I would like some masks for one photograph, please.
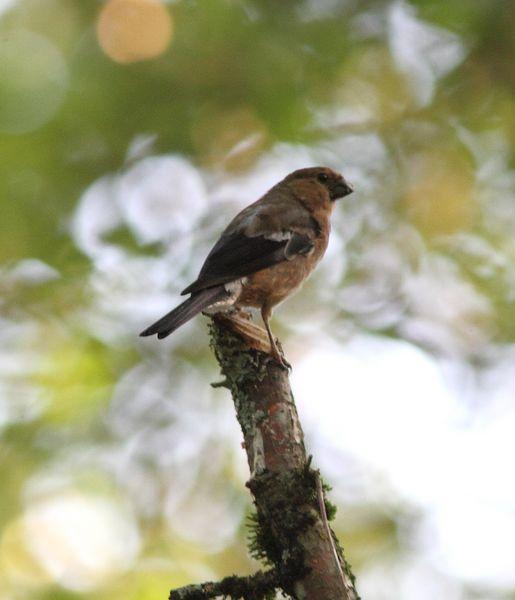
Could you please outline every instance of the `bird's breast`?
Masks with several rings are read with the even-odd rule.
[[[278,304],[300,288],[302,284],[316,266],[322,257],[327,247],[327,236],[319,236],[314,241],[314,249],[307,255],[299,255],[291,260],[285,261],[257,272],[247,277],[242,286],[241,291],[235,304],[242,307],[247,306],[260,308],[264,305],[273,306]]]

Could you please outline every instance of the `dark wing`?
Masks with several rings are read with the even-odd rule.
[[[294,233],[288,242],[284,250],[286,259],[291,260],[298,255],[305,255],[309,254],[314,247],[314,242],[307,235],[303,235],[298,233]]]
[[[236,280],[286,260],[290,260],[298,254],[306,254],[312,249],[313,243],[309,237],[303,234],[293,233],[288,239],[277,241],[261,236],[250,237],[239,232],[228,235],[222,236],[210,252],[199,274],[198,279],[183,291],[183,295]]]

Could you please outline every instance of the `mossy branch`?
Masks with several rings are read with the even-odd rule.
[[[169,600],[200,600],[218,598],[261,600],[275,597],[275,592],[279,591],[296,600],[359,600],[350,568],[344,557],[342,549],[328,523],[336,509],[325,500],[326,486],[322,484],[318,471],[311,468],[311,459],[306,456],[303,434],[289,383],[288,373],[270,357],[260,329],[244,318],[214,317],[210,325],[211,344],[224,376],[221,386],[228,388],[231,392],[242,432],[251,476],[247,484],[253,496],[256,511],[252,518],[250,548],[253,555],[261,559],[271,568],[267,572],[260,571],[249,577],[228,577],[219,582],[189,586],[171,592]]]
[[[196,585],[192,585],[181,588],[170,593],[169,600],[205,600],[219,597],[249,600],[261,600],[275,597],[275,591],[280,585],[279,578],[273,570],[265,572],[259,571],[253,575],[248,577],[241,577],[233,576],[227,577],[219,582],[208,582]]]

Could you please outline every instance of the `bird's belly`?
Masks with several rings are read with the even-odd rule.
[[[243,282],[242,289],[236,301],[236,305],[242,307],[248,306],[260,308],[265,304],[271,307],[276,305],[300,288],[303,282],[313,269],[316,262],[305,256],[299,256],[292,260],[283,262],[250,275]]]

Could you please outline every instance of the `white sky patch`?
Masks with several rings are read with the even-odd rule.
[[[407,74],[410,80],[414,96],[420,107],[429,104],[434,94],[437,79],[445,75],[461,63],[466,54],[466,50],[459,37],[446,30],[424,22],[416,18],[414,9],[407,3],[401,0],[392,4],[389,14],[388,23],[388,37],[391,52],[400,70]]]
[[[97,180],[85,190],[77,206],[71,225],[71,232],[77,247],[90,257],[98,260],[115,259],[120,257],[121,253],[119,249],[103,240],[103,236],[108,234],[121,225],[121,217],[114,202],[115,188],[115,178],[111,176],[106,176]]]
[[[511,459],[515,453],[515,406],[499,401],[505,409],[471,421],[463,404],[451,392],[436,361],[429,355],[406,342],[363,335],[353,339],[342,348],[332,344],[306,357],[291,374],[301,416],[316,433],[313,441],[323,440],[323,446],[313,451],[323,461],[324,448],[334,447],[355,458],[364,470],[378,474],[406,501],[422,509],[426,517],[420,535],[427,540],[426,558],[436,567],[455,577],[487,585],[515,585],[515,483],[510,474],[512,470]],[[510,394],[511,382],[504,382],[505,393]],[[374,488],[372,495],[384,493]],[[497,390],[497,397],[502,396],[502,390]],[[484,549],[489,554],[485,562]]]
[[[455,262],[444,256],[432,253],[424,255],[420,260],[418,271],[405,279],[403,286],[403,294],[409,306],[409,315],[399,327],[402,335],[427,347],[435,348],[441,354],[460,356],[472,356],[487,346],[491,328],[484,325],[494,321],[494,310],[489,300],[468,281],[460,276],[459,269]]]
[[[241,208],[255,201],[265,194],[269,189],[280,181],[290,173],[297,169],[309,166],[315,166],[313,149],[300,145],[278,144],[271,151],[259,159],[252,169],[240,176],[236,177],[232,176],[219,182],[214,186],[214,190],[211,196],[212,201],[223,203],[229,202],[235,203],[237,208]]]
[[[498,506],[474,502],[460,502],[439,508],[433,515],[424,530],[428,552],[432,557],[434,563],[447,573],[480,586],[495,583],[495,587],[502,588],[509,593],[515,584],[515,515],[512,509],[503,509]]]
[[[0,0],[0,17],[6,12],[10,9],[16,5],[17,1],[18,0]]]
[[[291,376],[303,413],[308,412],[311,419],[316,419],[320,436],[378,468],[389,469],[393,465],[408,472],[412,470],[413,452],[419,452],[418,459],[427,459],[436,433],[441,433],[448,422],[458,417],[458,408],[447,390],[435,363],[420,350],[405,342],[381,339],[370,336],[361,336],[355,338],[341,350],[336,346],[318,352],[306,358]],[[324,387],[320,390],[320,381]]]
[[[191,234],[198,220],[206,212],[207,196],[201,173],[185,159],[171,155],[147,157],[134,164],[121,174],[105,176],[92,184],[82,195],[71,225],[72,234],[79,248],[91,257],[105,264],[120,258],[124,253],[115,244],[106,242],[104,238],[121,226],[127,226],[141,244],[170,241],[183,234]]]
[[[111,576],[130,567],[138,553],[140,544],[138,532],[133,518],[112,500],[71,491],[36,503],[29,507],[23,518],[27,545],[43,567],[55,581],[64,586],[79,591],[85,591],[93,589],[103,583]]]
[[[20,284],[36,285],[60,278],[59,272],[55,269],[39,259],[32,258],[28,258],[19,261],[9,269],[4,271],[0,270],[0,275],[2,278],[2,283],[13,284],[22,283]]]
[[[160,241],[178,233],[189,232],[196,221],[206,210],[207,199],[206,192],[200,172],[186,160],[177,156],[152,156],[144,159],[137,163],[121,176],[119,183],[118,204],[125,220],[142,244]]]

